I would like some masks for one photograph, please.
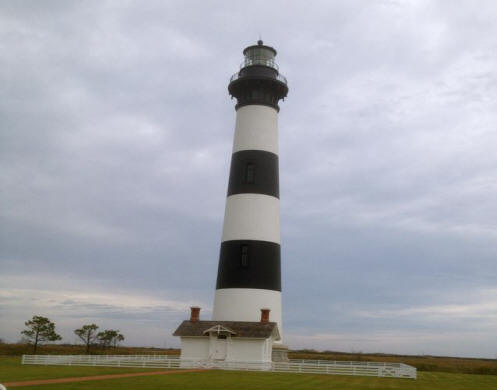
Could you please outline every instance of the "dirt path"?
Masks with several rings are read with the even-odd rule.
[[[207,371],[204,369],[184,369],[180,370],[177,370],[145,372],[136,373],[118,374],[113,374],[94,376],[80,377],[60,378],[56,379],[34,380],[28,381],[8,382],[2,384],[8,389],[12,387],[18,387],[38,385],[63,383],[76,382],[90,381],[112,379],[131,377],[174,374],[177,373],[198,372]]]

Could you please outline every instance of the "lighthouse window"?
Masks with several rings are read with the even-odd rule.
[[[249,245],[242,245],[241,247],[241,251],[240,266],[243,268],[247,268],[249,265],[248,246]]]
[[[254,183],[255,177],[255,164],[253,163],[248,163],[246,166],[245,179],[246,183],[250,183],[248,184]]]

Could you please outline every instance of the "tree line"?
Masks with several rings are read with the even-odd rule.
[[[111,347],[115,347],[126,338],[121,334],[119,330],[109,329],[98,332],[99,326],[95,324],[87,324],[78,329],[75,329],[74,332],[84,344],[86,347],[86,353],[90,353],[90,348],[97,345],[106,349]],[[25,322],[26,329],[21,332],[26,341],[33,345],[34,353],[36,353],[38,345],[45,342],[62,340],[62,338],[55,330],[55,323],[50,320],[46,317],[40,316],[33,316],[33,318]]]

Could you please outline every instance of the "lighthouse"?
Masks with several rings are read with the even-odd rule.
[[[236,120],[217,276],[214,305],[211,321],[200,320],[200,307],[192,307],[190,319],[183,321],[173,334],[181,338],[181,359],[183,366],[187,367],[197,361],[208,361],[257,362],[268,365],[271,361],[287,360],[287,347],[282,343],[281,260],[279,209],[278,104],[288,93],[287,81],[280,73],[275,60],[276,50],[259,40],[256,44],[243,49],[244,59],[239,70],[230,79],[228,90],[232,98],[236,98]]]
[[[243,49],[244,58],[239,71],[232,76],[228,88],[229,94],[236,99],[236,122],[221,243],[214,305],[212,319],[234,321],[258,321],[262,307],[270,310],[270,320],[277,323],[280,334],[282,334],[281,286],[281,256],[279,210],[279,195],[278,121],[279,101],[287,96],[288,88],[286,78],[279,73],[278,66],[275,61],[276,50],[259,40],[257,44]]]

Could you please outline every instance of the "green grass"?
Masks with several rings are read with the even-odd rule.
[[[422,373],[418,380],[360,377],[333,376],[321,375],[268,373],[213,371],[198,373],[191,373],[144,377],[116,379],[111,380],[36,386],[37,389],[72,390],[88,389],[101,390],[134,389],[147,390],[172,389],[191,390],[215,390],[226,389],[249,390],[285,390],[289,389],[294,390],[328,389],[341,390],[365,390],[369,389],[384,390],[474,390],[490,390],[497,389],[497,379],[493,376],[441,373]]]
[[[0,383],[19,381],[25,381],[39,379],[48,379],[100,375],[113,374],[134,372],[157,371],[157,369],[123,368],[105,367],[60,366],[21,365],[21,357],[0,357]]]
[[[224,371],[209,371],[203,372],[116,379],[86,382],[30,386],[25,389],[39,389],[70,390],[75,389],[116,390],[129,389],[152,390],[158,389],[211,390],[229,389],[246,390],[281,389],[302,390],[319,389],[348,390],[365,390],[369,389],[388,390],[497,390],[497,376],[489,375],[477,375],[431,372],[418,372],[418,380],[365,377],[357,377],[322,375]],[[110,374],[117,373],[150,371],[145,369],[94,367],[40,366],[22,366],[18,357],[1,357],[0,362],[0,382],[16,381]]]

